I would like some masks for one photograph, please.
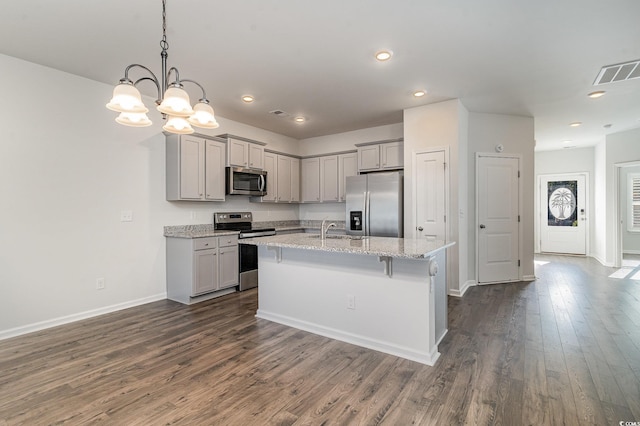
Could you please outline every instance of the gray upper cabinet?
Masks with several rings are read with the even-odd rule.
[[[262,170],[264,166],[264,147],[261,145],[229,137],[227,140],[227,165],[246,168],[258,169]]]
[[[320,202],[320,159],[317,157],[313,158],[309,158],[301,160],[301,183],[302,189],[301,200],[303,203],[316,202]]]
[[[384,170],[393,170],[402,169],[404,164],[403,142],[400,140],[394,140],[390,141],[385,141],[357,144],[358,150],[358,170],[361,172]]]
[[[167,135],[166,140],[166,199],[170,201],[182,200],[193,201],[225,201],[224,179],[225,143],[215,138],[211,139],[190,135]]]
[[[338,182],[339,186],[338,191],[339,201],[345,201],[346,197],[346,178],[350,176],[354,176],[358,174],[358,158],[357,153],[353,153],[343,154],[338,155],[339,166],[338,173]]]
[[[301,161],[301,201],[304,203],[324,203],[344,201],[344,182],[347,176],[353,175],[357,174],[357,157],[355,152],[306,158]]]
[[[264,152],[264,170],[267,171],[267,195],[260,197],[252,197],[250,201],[259,202],[295,203],[300,202],[300,160],[296,158],[271,152]]]

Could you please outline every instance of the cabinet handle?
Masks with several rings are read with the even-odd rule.
[[[210,244],[208,243],[203,244],[206,246],[207,246]]]

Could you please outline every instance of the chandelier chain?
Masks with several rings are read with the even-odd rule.
[[[167,40],[166,33],[166,0],[162,0],[162,12],[163,28],[162,26],[163,35],[162,39],[160,43],[161,48],[166,51],[169,47]]]

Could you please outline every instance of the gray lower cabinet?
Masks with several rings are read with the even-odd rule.
[[[192,238],[167,238],[167,295],[168,299],[187,304],[195,303],[235,291],[234,287],[239,284],[238,251],[238,243],[237,236]]]

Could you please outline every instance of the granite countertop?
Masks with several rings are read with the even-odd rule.
[[[268,237],[253,238],[240,240],[240,244],[250,244],[260,246],[280,247],[297,249],[347,253],[380,256],[387,256],[395,258],[422,259],[427,258],[436,252],[455,244],[454,242],[446,242],[439,240],[411,239],[383,237],[367,237],[360,239],[345,238],[344,236],[331,236],[323,241],[315,234],[288,234]]]
[[[238,235],[238,231],[216,231],[213,224],[195,224],[190,225],[164,226],[164,236],[176,238],[197,238],[215,236],[219,236]],[[253,228],[274,228],[278,231],[299,231],[320,229],[322,221],[314,220],[291,220],[287,221],[269,221],[253,222]],[[337,226],[329,230],[345,231],[345,221],[328,221],[328,223],[334,222]]]
[[[225,236],[234,235],[238,235],[239,231],[221,231],[215,230],[213,224],[198,224],[194,225],[164,226],[164,237],[183,238],[195,238]]]

